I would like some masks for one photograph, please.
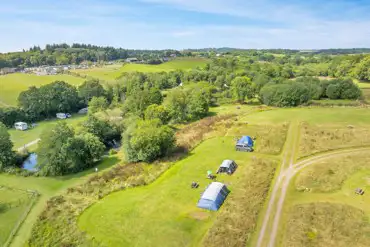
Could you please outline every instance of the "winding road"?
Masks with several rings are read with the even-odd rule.
[[[256,247],[274,247],[279,227],[280,219],[287,191],[291,180],[298,172],[306,167],[321,161],[335,157],[364,152],[366,151],[370,151],[370,147],[364,147],[341,149],[320,153],[315,155],[298,161],[296,160],[297,152],[297,148],[299,145],[299,123],[292,123],[289,128],[287,140],[284,148],[282,164],[281,163],[280,171],[270,195],[270,197],[260,231],[257,239]]]

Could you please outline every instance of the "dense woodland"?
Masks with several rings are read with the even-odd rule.
[[[79,64],[83,62],[97,62],[110,61],[129,58],[130,57],[135,57],[148,63],[157,63],[158,59],[165,57],[168,57],[172,54],[181,55],[180,52],[173,50],[133,50],[110,47],[104,47],[77,43],[72,45],[64,44],[54,44],[48,45],[43,49],[38,46],[31,47],[29,50],[24,50],[21,52],[16,52],[1,54],[0,52],[0,69],[9,67],[16,68],[32,67],[46,65],[53,66],[51,65],[56,65]]]
[[[0,125],[0,150],[6,154],[0,160],[0,169],[4,170],[17,164],[17,156],[12,150],[12,146],[5,126],[12,127],[15,121],[23,121],[32,122],[55,117],[56,112],[65,112],[74,113],[84,107],[89,107],[89,118],[83,125],[83,131],[76,132],[66,125],[59,125],[43,134],[38,152],[40,156],[39,175],[60,175],[77,172],[92,166],[101,156],[104,150],[110,148],[111,142],[122,138],[122,146],[129,162],[151,162],[172,152],[175,148],[175,132],[170,126],[174,124],[191,122],[208,116],[209,107],[227,103],[245,103],[262,104],[280,107],[291,107],[310,104],[311,100],[330,99],[347,99],[354,100],[361,99],[362,92],[352,79],[370,81],[370,54],[335,55],[341,51],[334,50],[332,55],[328,49],[322,52],[302,53],[298,51],[285,50],[269,51],[243,50],[225,50],[221,55],[219,50],[204,51],[198,50],[193,55],[210,56],[210,62],[203,67],[187,71],[182,70],[156,73],[124,73],[114,82],[107,83],[91,78],[77,88],[60,80],[38,88],[32,87],[18,95],[18,107],[8,108],[0,108],[0,121],[4,124]],[[70,47],[66,45],[47,46],[44,51],[36,47],[24,53],[25,57],[52,54],[59,56],[101,51],[112,54],[104,59],[115,59],[129,55],[128,51],[75,44]],[[122,120],[117,122],[97,118],[94,114],[109,108],[120,108],[122,112]],[[140,51],[145,56],[150,53]],[[160,51],[162,55],[167,52],[174,51]],[[153,50],[150,54],[157,54]],[[16,66],[23,64],[24,60]],[[16,54],[10,54],[8,58]]]

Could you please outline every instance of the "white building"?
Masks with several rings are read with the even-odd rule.
[[[17,124],[16,122],[14,126],[15,128],[15,129],[23,131],[28,129],[28,127],[27,123],[23,122],[17,122]]]

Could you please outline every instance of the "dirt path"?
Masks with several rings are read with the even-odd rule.
[[[38,143],[41,139],[39,138],[35,140],[29,143],[28,143],[17,149],[18,152],[20,152],[29,147]]]
[[[274,247],[279,228],[279,224],[286,195],[291,179],[302,169],[319,161],[353,153],[358,153],[366,151],[370,151],[370,147],[366,147],[350,148],[325,152],[304,159],[295,163],[295,159],[297,148],[299,145],[299,124],[293,123],[289,130],[286,144],[284,148],[282,164],[280,170],[280,172],[272,190],[261,228],[259,234],[256,247],[262,247],[266,246],[270,247]],[[287,168],[287,160],[289,156],[289,165]]]
[[[272,217],[275,214],[275,218],[279,216],[275,212],[274,209],[276,198],[280,191],[279,190],[282,183],[286,174],[286,170],[291,167],[295,156],[294,152],[296,144],[298,140],[297,132],[299,131],[299,125],[296,121],[290,124],[286,141],[283,152],[283,157],[281,166],[280,171],[273,188],[270,197],[268,205],[262,225],[257,242],[256,246],[259,247],[263,246],[263,244],[268,227]]]

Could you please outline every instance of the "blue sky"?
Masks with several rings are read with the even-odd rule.
[[[179,49],[213,47],[264,48],[285,48],[300,49],[370,47],[370,0],[359,0],[355,1],[341,0],[309,0],[305,1],[291,0],[140,0],[68,0],[59,1],[38,0],[11,0],[2,2],[0,6],[0,52],[6,52],[26,49],[33,45],[43,46],[48,43],[71,43],[75,42],[138,49],[159,49],[172,48]]]

